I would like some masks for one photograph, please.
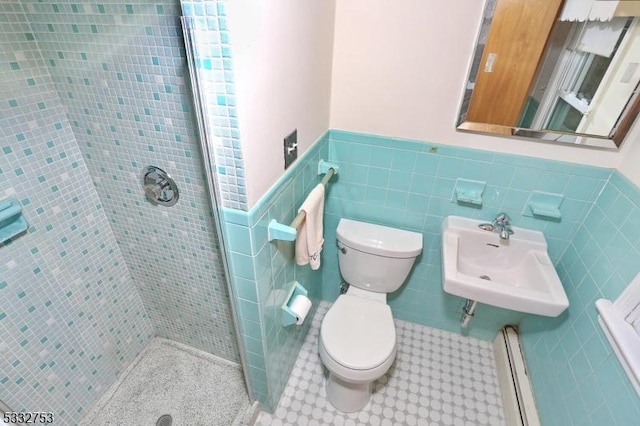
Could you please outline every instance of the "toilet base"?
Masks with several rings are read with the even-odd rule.
[[[328,400],[337,410],[348,413],[359,411],[367,405],[371,398],[373,382],[357,383],[347,382],[330,373],[329,377],[326,384],[326,391]]]

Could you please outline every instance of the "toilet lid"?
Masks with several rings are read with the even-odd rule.
[[[388,359],[396,345],[396,334],[391,311],[388,305],[380,302],[342,294],[331,307],[323,319],[320,332],[320,336],[325,349],[332,359],[345,367],[357,370],[365,370],[374,368],[380,365]]]

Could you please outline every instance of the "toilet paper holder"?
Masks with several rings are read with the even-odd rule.
[[[281,307],[282,311],[282,323],[284,327],[289,326],[295,324],[297,320],[297,315],[291,310],[290,306],[292,302],[296,296],[301,295],[306,297],[308,295],[308,291],[298,282],[294,281],[293,285],[289,291]]]

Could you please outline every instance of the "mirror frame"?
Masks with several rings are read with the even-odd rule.
[[[639,84],[623,110],[619,119],[609,136],[604,136],[589,134],[563,132],[544,129],[540,130],[466,121],[465,119],[470,103],[465,101],[467,90],[463,91],[462,98],[456,123],[456,129],[460,131],[498,136],[515,137],[537,140],[543,142],[607,150],[617,150],[628,133],[640,112],[640,84]],[[469,66],[465,83],[466,88],[475,81],[474,64],[480,62],[483,52],[483,46],[480,42],[484,30],[488,31],[492,23],[492,19],[487,19],[487,14],[492,12],[488,9],[498,0],[485,0],[481,24],[475,42],[474,51]],[[481,71],[479,66],[477,72]]]

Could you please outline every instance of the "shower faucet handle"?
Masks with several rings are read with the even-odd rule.
[[[154,205],[161,205],[169,207],[177,203],[179,196],[178,188],[175,182],[168,174],[158,167],[152,166],[147,166],[143,172],[143,188],[146,198]]]
[[[162,195],[162,186],[158,184],[145,184],[144,187],[145,196],[152,204],[157,205],[159,200]]]

